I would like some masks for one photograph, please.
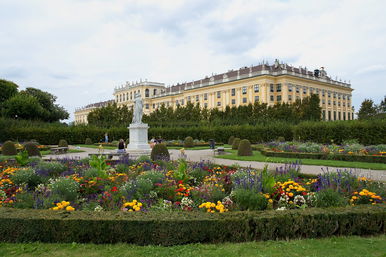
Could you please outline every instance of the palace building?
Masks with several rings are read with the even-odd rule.
[[[351,100],[353,90],[350,83],[334,80],[328,76],[323,67],[312,71],[306,68],[290,66],[275,60],[274,64],[263,63],[255,66],[245,67],[194,81],[166,87],[163,83],[144,81],[133,83],[127,83],[114,89],[114,100],[89,105],[75,110],[75,124],[87,123],[87,114],[95,109],[114,102],[119,106],[125,105],[133,107],[135,93],[139,93],[143,99],[144,107],[144,113],[147,114],[157,109],[163,104],[167,107],[171,106],[175,108],[179,105],[183,106],[190,102],[210,109],[217,108],[223,110],[227,106],[235,106],[253,104],[257,102],[273,105],[277,103],[292,103],[297,100],[315,94],[319,95],[323,120],[350,120],[354,118],[354,112]]]

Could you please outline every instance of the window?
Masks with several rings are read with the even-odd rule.
[[[282,98],[281,95],[278,95],[277,97],[277,101],[280,102],[281,102]]]
[[[254,92],[259,92],[259,85],[257,84],[258,85],[254,85]]]
[[[274,85],[272,84],[270,84],[270,92],[274,92]]]
[[[334,111],[334,120],[336,120],[336,111]]]
[[[132,100],[132,92],[130,92],[130,100]]]
[[[338,94],[338,98],[340,101],[341,97],[341,94]]]
[[[274,101],[274,96],[272,94],[270,97],[270,101]]]
[[[208,96],[208,94],[206,92],[204,95],[204,100],[207,100]]]
[[[292,95],[288,95],[288,101],[292,101]]]
[[[325,97],[325,90],[322,90],[322,96]]]
[[[288,92],[292,92],[293,91],[292,86],[293,85],[288,85]]]
[[[325,104],[325,100],[323,98],[322,103],[323,104]]]
[[[343,102],[343,107],[345,107],[345,102]]]
[[[129,99],[129,93],[127,91],[126,96],[126,101],[130,100]]]
[[[244,102],[242,103],[247,103],[247,98],[245,96],[242,101]]]
[[[119,100],[121,103],[122,99],[122,96],[121,94],[119,99],[121,100]]]
[[[347,112],[347,120],[350,120],[350,114],[351,113]]]
[[[296,89],[296,93],[299,93],[300,91],[300,89],[297,85]]]
[[[333,105],[335,106],[336,105],[336,101],[333,101]]]
[[[204,103],[204,107],[207,108],[208,106],[208,104],[206,103]]]
[[[152,105],[153,109],[155,109],[155,104]]]
[[[276,92],[281,92],[281,84],[277,84],[276,87]]]
[[[232,88],[231,91],[231,95],[234,96],[235,96],[235,88]]]
[[[247,92],[247,87],[243,87],[242,90],[242,94],[246,94]]]
[[[328,120],[331,120],[331,111],[328,111]]]
[[[338,120],[341,120],[341,112],[338,112]]]
[[[303,87],[303,94],[307,94],[307,88],[305,87]]]
[[[176,101],[176,105],[179,105],[179,101],[177,99]]]
[[[221,106],[221,102],[217,102],[217,106]]]
[[[116,98],[116,102],[119,102],[119,96],[117,94]]]
[[[259,96],[255,96],[255,102],[259,102]]]
[[[326,118],[326,112],[324,109],[322,112],[322,119],[325,120]]]
[[[331,100],[328,100],[328,105],[331,105]]]
[[[149,89],[145,89],[145,97],[149,97]]]
[[[338,102],[338,106],[341,106],[341,102],[339,100]]]
[[[184,105],[184,99],[181,100],[181,105]]]
[[[344,95],[342,97],[344,101],[346,99],[346,95]]]
[[[145,109],[149,109],[149,104],[145,104]]]
[[[221,98],[221,91],[217,91],[217,98]]]
[[[350,100],[350,96],[348,94],[347,99],[348,100]]]
[[[188,96],[187,98],[187,102],[190,102],[191,100],[191,96]]]
[[[334,93],[333,96],[333,98],[336,98],[336,93]]]
[[[199,95],[196,95],[196,100],[198,103],[199,99]]]
[[[153,91],[153,95],[156,95],[157,93],[157,89],[154,89]]]
[[[236,104],[235,98],[234,100],[233,98],[231,102],[233,106],[235,104]]]
[[[316,89],[316,94],[319,94],[319,89]]]
[[[346,114],[347,113],[343,112],[343,120],[346,120]]]

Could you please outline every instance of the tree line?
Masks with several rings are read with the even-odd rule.
[[[301,121],[321,121],[321,108],[319,104],[319,96],[314,94],[301,100],[296,100],[293,104],[285,103],[280,103],[270,106],[265,103],[258,103],[235,107],[226,106],[225,110],[202,108],[197,104],[195,105],[189,102],[184,106],[178,105],[174,110],[171,106],[167,107],[163,104],[156,110],[147,115],[143,115],[143,122],[147,123],[151,126],[160,127],[179,126],[222,125],[241,125],[245,124],[254,125],[270,121],[283,121],[293,123],[297,123]],[[133,111],[125,106],[119,107],[114,103],[105,107],[96,109],[88,114],[88,124],[102,127],[111,127],[128,126],[132,119]]]

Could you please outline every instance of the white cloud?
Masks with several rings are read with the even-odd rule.
[[[111,99],[114,86],[145,78],[170,84],[198,79],[204,76],[247,65],[256,64],[263,59],[273,60],[277,58],[295,65],[306,66],[311,69],[325,65],[329,74],[351,80],[354,90],[354,103],[357,108],[364,98],[371,98],[378,102],[386,92],[385,82],[386,52],[386,20],[383,12],[386,6],[386,2],[373,0],[315,1],[296,0],[290,1],[243,1],[170,0],[161,1],[149,0],[113,0],[109,1],[95,0],[80,1],[72,0],[45,0],[29,1],[1,0],[0,6],[0,77],[13,80],[24,87],[35,86],[57,95],[59,103],[71,112],[76,108],[92,102]]]

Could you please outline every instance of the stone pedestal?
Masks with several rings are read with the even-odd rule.
[[[138,124],[130,124],[129,129],[129,133],[130,141],[128,146],[127,147],[127,151],[129,154],[131,153],[135,155],[149,155],[151,151],[150,144],[149,146],[148,139],[148,128],[149,128],[148,124],[140,123],[136,123]]]

